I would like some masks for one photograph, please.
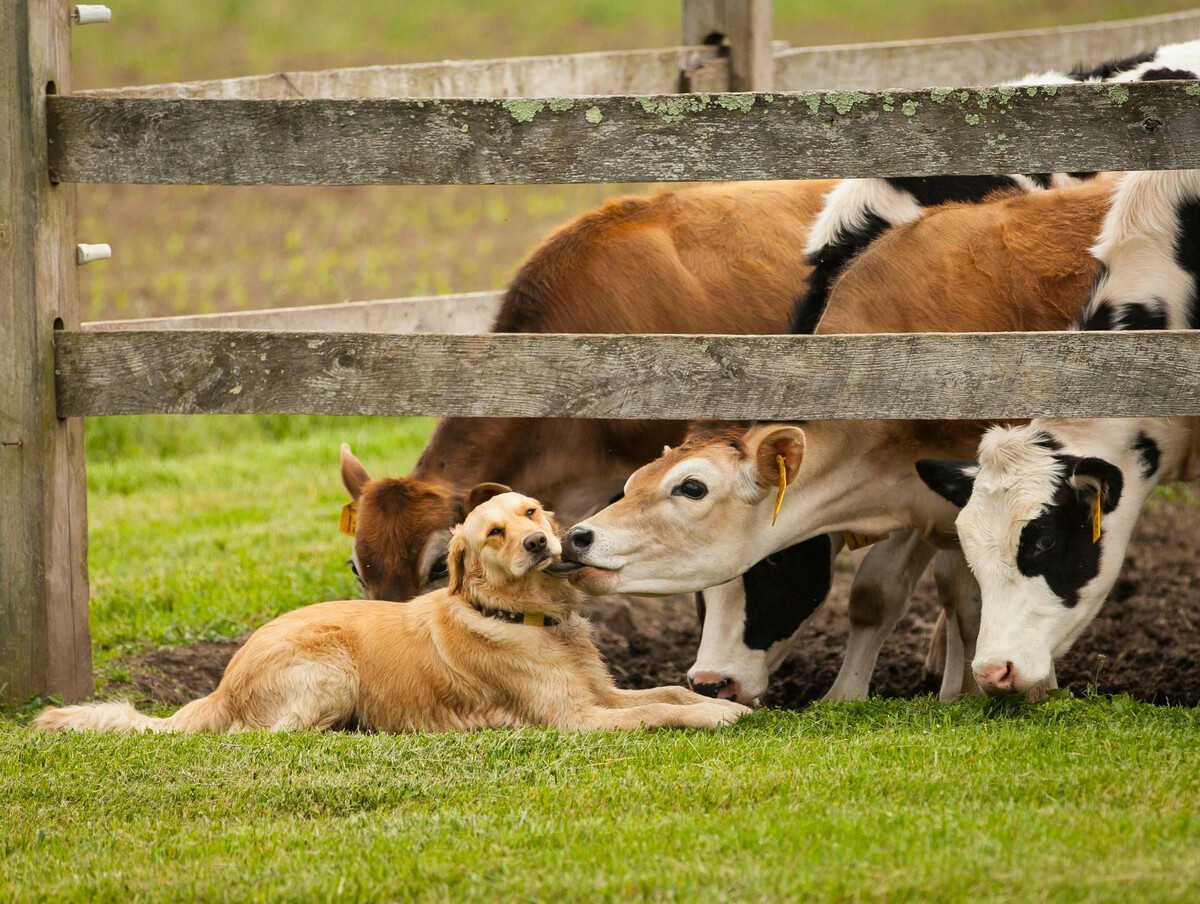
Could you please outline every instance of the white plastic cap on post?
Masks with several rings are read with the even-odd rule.
[[[110,259],[112,256],[112,250],[109,244],[101,243],[99,244],[78,244],[76,250],[76,257],[77,265],[82,265],[96,261]]]
[[[75,23],[81,25],[110,23],[112,18],[112,13],[110,8],[104,5],[83,4],[74,6],[72,13],[72,19]]]

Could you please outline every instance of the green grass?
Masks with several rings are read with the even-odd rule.
[[[152,645],[169,645],[234,636],[280,613],[315,601],[357,595],[357,585],[345,564],[351,541],[337,532],[338,514],[347,497],[339,478],[338,449],[345,440],[379,477],[407,473],[425,442],[432,422],[418,419],[374,419],[299,417],[111,418],[87,422],[92,637],[101,664],[113,654]]]
[[[941,706],[928,700],[820,706],[801,714],[758,713],[730,731],[568,735],[530,730],[452,736],[262,735],[180,737],[34,736],[15,726],[0,727],[0,897],[85,901],[162,899],[317,900],[552,900],[573,899],[940,901],[951,902],[1193,900],[1200,891],[1200,752],[1196,745],[1200,714],[1115,700],[1053,700],[1039,707]]]

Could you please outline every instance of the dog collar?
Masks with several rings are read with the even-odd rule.
[[[490,609],[473,604],[473,608],[485,616],[493,618],[512,624],[520,624],[547,627],[557,626],[561,620],[541,613],[535,613],[531,612],[523,613],[497,609]]]

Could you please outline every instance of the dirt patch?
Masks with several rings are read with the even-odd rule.
[[[1102,613],[1057,667],[1060,683],[1079,693],[1094,685],[1101,693],[1127,693],[1146,702],[1200,705],[1200,699],[1200,587],[1194,547],[1200,532],[1200,507],[1174,500],[1152,502],[1138,524],[1123,573]],[[682,682],[699,642],[694,606],[687,599],[635,600],[619,598],[598,601],[592,612],[597,642],[622,686],[639,687]],[[845,561],[837,569],[832,601],[810,621],[810,629],[774,677],[764,703],[794,709],[820,697],[832,683],[842,660],[847,628],[844,602],[854,573]],[[211,691],[241,640],[157,650],[127,658],[118,664],[131,675],[129,683],[109,683],[103,690],[106,695],[129,694],[162,704],[177,705]],[[872,686],[873,694],[901,698],[936,690],[936,683],[923,673],[923,662],[937,611],[933,582],[926,576],[918,587],[915,602],[883,649]]]

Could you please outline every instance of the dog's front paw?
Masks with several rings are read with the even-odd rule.
[[[742,716],[751,711],[748,707],[726,700],[721,700],[697,705],[704,708],[704,714],[710,721],[709,727],[718,728],[736,723]]]

